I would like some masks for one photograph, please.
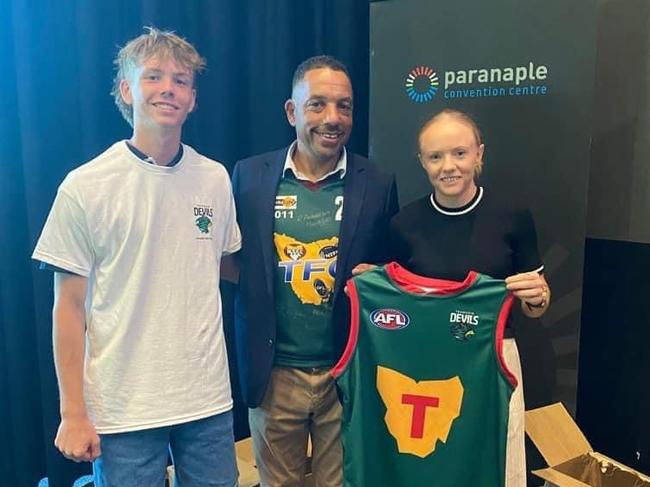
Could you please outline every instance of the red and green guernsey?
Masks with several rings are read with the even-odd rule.
[[[350,280],[347,285],[352,311],[349,341],[342,357],[332,372],[340,389],[343,406],[344,486],[349,487],[385,486],[399,487],[503,487],[505,480],[506,446],[509,399],[517,379],[506,369],[501,352],[503,330],[514,299],[503,282],[471,271],[463,283],[427,278],[414,274],[394,263],[364,273]]]

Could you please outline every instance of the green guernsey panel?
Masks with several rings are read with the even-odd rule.
[[[277,332],[275,365],[301,367],[329,367],[335,362],[334,339],[332,320],[332,301],[338,252],[339,229],[343,210],[343,180],[337,178],[317,185],[301,183],[294,178],[288,177],[282,179],[277,192],[275,206],[274,245],[276,253],[276,283],[275,290],[276,312],[278,327]]]
[[[348,283],[352,312],[350,339],[343,356],[333,370],[340,390],[343,404],[344,486],[349,487],[384,486],[399,487],[504,487],[509,400],[516,380],[505,367],[501,354],[502,333],[513,299],[506,289],[504,281],[471,272],[463,283],[426,278],[411,273],[394,262],[351,279]]]

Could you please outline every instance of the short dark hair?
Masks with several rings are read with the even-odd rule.
[[[327,55],[317,55],[309,58],[300,63],[294,72],[292,83],[292,91],[300,81],[304,78],[306,73],[311,70],[323,68],[328,68],[335,71],[339,71],[345,73],[349,80],[351,78],[346,67],[342,62],[331,56]]]

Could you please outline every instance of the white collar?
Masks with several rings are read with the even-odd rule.
[[[282,174],[286,175],[287,170],[291,170],[296,178],[297,180],[311,181],[307,177],[296,168],[293,156],[297,143],[295,140],[290,146],[287,153]],[[334,169],[321,177],[316,182],[320,182],[338,172],[342,180],[344,178],[347,170],[347,152],[345,147],[343,147],[342,153]]]
[[[433,192],[429,198],[432,206],[439,212],[445,215],[452,216],[456,216],[466,214],[473,210],[480,202],[483,196],[483,189],[480,185],[478,188],[477,195],[474,196],[474,201],[469,204],[470,205],[459,210],[455,210],[441,207],[435,200]]]

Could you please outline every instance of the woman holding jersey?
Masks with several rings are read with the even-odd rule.
[[[432,193],[404,207],[391,221],[391,244],[394,260],[415,274],[447,280],[463,281],[471,269],[498,279],[505,279],[506,286],[520,302],[523,313],[532,318],[541,317],[549,307],[551,294],[543,273],[544,268],[538,253],[535,229],[530,210],[514,207],[500,195],[495,194],[477,184],[482,169],[484,148],[478,126],[471,117],[461,111],[446,109],[434,116],[423,125],[418,136],[418,156],[433,189]],[[524,407],[519,356],[512,332],[508,324],[503,343],[503,356],[506,364],[516,377],[519,384],[511,397],[506,462],[506,487],[526,487],[526,471],[524,441]],[[357,269],[357,273],[366,269],[362,263]]]

